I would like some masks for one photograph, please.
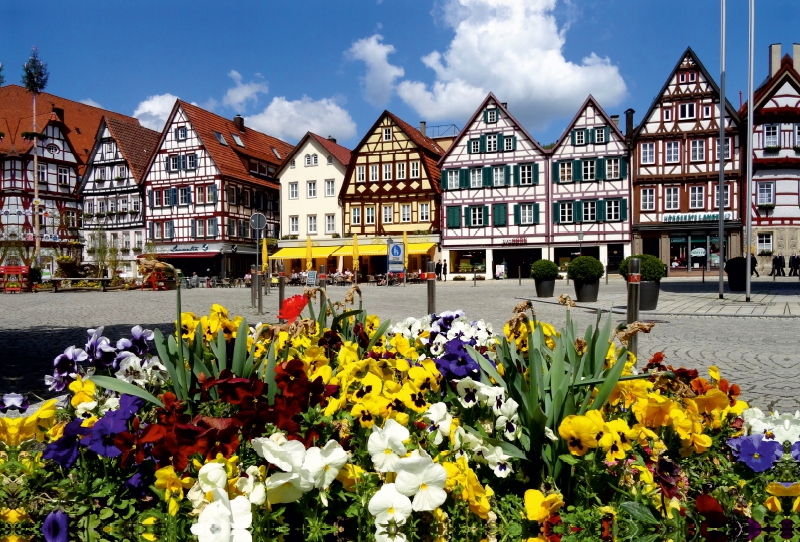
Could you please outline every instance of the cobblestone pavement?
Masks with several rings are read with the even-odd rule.
[[[87,328],[105,325],[105,335],[115,341],[128,333],[134,324],[169,330],[175,324],[175,292],[80,292],[0,295],[0,391],[32,391],[42,396],[48,395],[43,385],[43,375],[51,370],[53,358],[69,345],[85,345]],[[668,364],[694,367],[704,373],[710,365],[717,365],[724,376],[741,385],[743,398],[764,409],[795,412],[800,406],[800,384],[798,322],[795,318],[759,317],[690,316],[670,314],[642,316],[657,323],[652,332],[639,338],[640,358],[647,359],[656,351],[664,351]],[[532,281],[505,281],[437,283],[437,310],[464,309],[468,317],[485,319],[499,330],[521,297],[533,298],[538,317],[559,327],[563,325],[565,309],[551,300],[536,300]],[[426,285],[412,285],[386,288],[366,285],[362,287],[365,309],[396,322],[408,316],[420,316],[426,312]],[[250,305],[250,291],[245,289],[183,290],[183,309],[206,315],[212,303],[219,303],[250,321],[276,321],[277,291],[264,298],[265,315],[259,319]],[[683,313],[717,303],[717,283],[686,279],[664,279],[659,308],[681,305]],[[753,294],[770,303],[798,303],[800,283],[788,278],[772,284],[771,279],[753,281]],[[612,277],[608,285],[602,284],[598,308],[625,309],[625,284],[619,277]],[[596,319],[596,309],[578,307],[571,310],[581,332]],[[334,300],[342,300],[347,289],[333,286],[328,291]],[[559,280],[554,294],[573,293],[571,285]],[[727,294],[722,304],[736,305],[738,294]],[[611,314],[615,325],[624,321],[624,314]],[[302,292],[298,287],[287,288],[287,296]]]

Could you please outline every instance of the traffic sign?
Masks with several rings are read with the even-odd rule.
[[[265,215],[261,213],[255,213],[250,217],[249,222],[251,227],[256,230],[262,230],[265,228],[267,221]]]

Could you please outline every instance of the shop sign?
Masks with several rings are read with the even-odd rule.
[[[199,247],[196,245],[186,247],[182,247],[178,245],[173,246],[169,251],[173,253],[180,252],[197,252],[204,251],[202,252],[208,251],[208,244],[204,244]]]
[[[695,248],[689,254],[693,257],[703,257],[707,254],[705,248]]]
[[[686,237],[670,237],[670,242],[674,244],[684,244],[688,241]]]
[[[525,245],[529,244],[527,239],[523,237],[517,237],[519,238],[506,239],[502,240],[502,245]]]
[[[663,215],[663,222],[667,223],[684,222],[694,222],[717,221],[719,220],[719,212],[700,212],[698,213],[681,213],[667,214]],[[731,211],[724,212],[724,220],[731,220],[733,215]]]

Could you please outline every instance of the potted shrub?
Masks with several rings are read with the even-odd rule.
[[[537,297],[553,297],[555,282],[559,275],[559,270],[557,265],[553,262],[546,259],[535,261],[531,266],[531,276],[534,278]]]
[[[639,310],[655,310],[657,307],[660,289],[660,280],[666,275],[664,263],[656,256],[644,254],[638,254],[626,258],[620,263],[619,274],[628,280],[628,266],[630,258],[637,258],[641,260],[640,269],[641,278]]]
[[[570,261],[567,271],[568,277],[574,281],[576,297],[579,302],[593,302],[597,301],[599,290],[599,280],[604,274],[604,268],[601,262],[596,258],[589,256],[580,256]]]
[[[728,277],[728,284],[730,291],[735,292],[746,291],[746,261],[744,257],[736,257],[727,260],[724,269]]]

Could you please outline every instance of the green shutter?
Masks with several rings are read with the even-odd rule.
[[[606,180],[606,158],[598,158],[595,163],[596,167],[596,180]]]
[[[507,204],[492,204],[492,214],[493,224],[495,227],[506,226],[507,224]]]
[[[514,165],[513,174],[513,182],[514,186],[519,186],[520,184],[520,165],[518,164]]]
[[[445,169],[441,169],[441,177],[440,184],[443,191],[449,190],[448,189],[449,182],[448,175],[448,171],[450,170]]]
[[[471,140],[467,140],[466,147],[467,145],[467,154],[471,154],[472,145],[472,141],[474,140],[469,139]]]
[[[487,206],[483,206],[483,223],[484,227],[488,227],[489,225],[489,207]]]
[[[598,222],[603,222],[606,220],[605,205],[605,200],[597,200],[596,214]]]
[[[607,126],[603,128],[604,132],[604,142],[607,143],[609,142],[610,134],[610,128]]]
[[[538,185],[539,183],[539,163],[533,163],[532,166],[532,184],[534,185]]]
[[[582,181],[582,165],[581,160],[572,160],[572,181]]]
[[[471,208],[466,206],[464,216],[464,226],[467,227],[471,227]]]
[[[628,166],[626,158],[622,157],[620,157],[620,178],[622,179],[626,179],[628,174]]]
[[[469,187],[469,170],[463,168],[459,170],[459,187],[462,189]]]
[[[539,204],[534,202],[533,207],[533,220],[534,224],[539,224],[540,222],[540,215]]]
[[[518,204],[514,205],[514,224],[516,225],[520,225],[521,223],[521,211],[520,206],[521,205]]]
[[[505,148],[504,145],[504,138],[503,134],[497,134],[497,143],[498,147],[497,148],[497,152],[503,152]]]
[[[512,137],[512,150],[516,151],[517,147],[517,139],[515,135],[513,136]]]
[[[511,186],[511,167],[505,164],[504,169],[504,185],[507,186]]]
[[[620,217],[621,221],[625,221],[628,219],[627,212],[627,199],[621,199],[620,202]]]
[[[553,223],[556,224],[560,223],[559,203],[553,203]]]
[[[480,137],[479,144],[479,149],[480,153],[485,153],[486,151],[486,139],[485,135],[481,135]]]
[[[575,146],[576,144],[576,139],[575,130],[573,130],[570,132],[571,138],[571,145]]]
[[[492,168],[488,166],[483,167],[483,187],[491,187],[493,183],[492,176]]]
[[[191,219],[191,236],[192,238],[196,238],[197,237],[196,232],[196,223],[195,219]]]
[[[582,211],[582,200],[578,200],[573,202],[573,223],[583,222]]]
[[[584,132],[584,140],[587,144],[592,143],[592,145],[595,141],[594,134],[594,130],[592,129],[585,129]]]
[[[553,162],[552,167],[552,182],[555,183],[559,183],[560,181],[559,168],[559,163],[557,162]]]
[[[460,214],[460,207],[449,206],[447,209],[447,228],[459,228],[461,219]]]
[[[483,111],[483,119],[484,123],[488,123],[488,109]]]

